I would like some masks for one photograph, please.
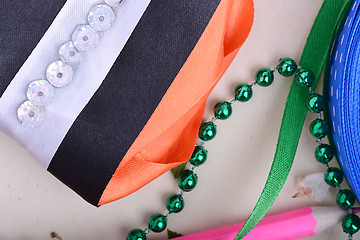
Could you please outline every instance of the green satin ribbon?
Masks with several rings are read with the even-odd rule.
[[[280,130],[276,151],[270,172],[267,181],[260,197],[254,209],[243,227],[234,240],[240,240],[253,229],[268,211],[279,194],[289,174],[294,159],[307,111],[306,104],[308,96],[308,89],[300,86],[293,82],[288,96]],[[315,76],[315,80],[312,86],[315,90],[319,78],[330,53],[333,41],[354,0],[325,0],[317,16],[310,32],[301,57],[299,64],[302,68],[311,70]]]

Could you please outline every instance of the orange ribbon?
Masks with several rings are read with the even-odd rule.
[[[249,34],[253,21],[254,8],[252,0],[222,0],[194,49],[169,88],[151,117],[122,160],[103,193],[98,205],[103,205],[129,195],[164,173],[188,160],[192,153],[195,144],[199,126],[202,120],[207,98],[227,69]]]

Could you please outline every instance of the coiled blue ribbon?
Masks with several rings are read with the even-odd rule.
[[[329,118],[331,126],[333,142],[336,148],[339,162],[348,181],[357,198],[360,199],[360,11],[360,1],[355,1],[341,31],[335,44],[330,62],[329,80],[326,94],[329,98]]]

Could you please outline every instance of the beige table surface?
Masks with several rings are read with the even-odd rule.
[[[169,194],[177,193],[178,189],[175,181],[170,173],[165,174],[130,196],[99,208],[95,208],[84,201],[45,170],[12,140],[4,134],[0,134],[0,240],[11,240],[50,239],[50,232],[55,231],[65,240],[113,240],[124,239],[128,231],[135,227],[145,228],[148,217],[155,212],[166,213],[164,202]],[[218,135],[215,140],[207,144],[209,155],[207,163],[198,169],[199,183],[195,190],[185,196],[186,206],[183,212],[169,217],[169,229],[186,234],[236,223],[244,221],[250,213],[263,188],[273,157],[285,103],[291,80],[282,78],[277,75],[274,84],[267,88],[255,87],[253,99],[245,104],[235,103],[233,116],[225,122],[218,122]],[[308,33],[322,1],[318,0],[255,0],[255,20],[250,36],[233,63],[208,100],[208,106],[205,119],[210,118],[213,105],[219,100],[232,99],[232,90],[239,82],[251,83],[257,69],[265,66],[274,67],[280,57],[292,57],[298,62]],[[297,179],[311,173],[323,172],[324,168],[314,160],[313,152],[316,145],[313,138],[307,131],[310,122],[315,116],[310,114],[307,118],[294,164],[284,188],[268,214],[272,214],[308,206],[335,206],[335,191],[330,192],[325,201],[318,203],[309,198],[295,198],[290,197],[297,191],[296,184]],[[339,224],[338,226],[310,239],[346,239]],[[149,239],[166,239],[166,235],[150,233]],[[360,235],[353,239],[360,239]]]

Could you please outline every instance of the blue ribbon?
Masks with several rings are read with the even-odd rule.
[[[339,34],[333,50],[330,64],[328,85],[326,93],[329,99],[329,107],[328,112],[332,133],[333,143],[337,151],[337,157],[350,186],[359,200],[360,198],[360,12],[360,1],[355,1],[349,14],[345,22],[342,30]]]

